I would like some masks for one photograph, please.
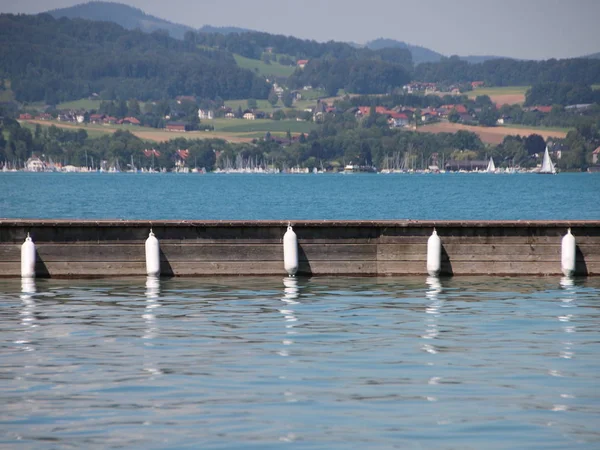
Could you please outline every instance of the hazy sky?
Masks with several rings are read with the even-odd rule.
[[[392,38],[427,47],[447,55],[494,55],[538,59],[571,57],[600,52],[600,0],[293,0],[120,0],[153,15],[197,28],[206,24],[217,26],[235,26],[323,41],[330,40],[351,41],[362,43],[380,37]],[[0,0],[0,12],[23,13],[35,13],[86,2],[82,0]]]

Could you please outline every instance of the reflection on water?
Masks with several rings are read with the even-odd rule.
[[[284,307],[278,310],[284,318],[285,326],[285,334],[281,342],[282,348],[278,351],[278,355],[285,358],[288,364],[293,364],[297,361],[290,357],[293,345],[295,344],[294,337],[297,333],[294,329],[298,322],[298,318],[295,311],[295,307],[301,303],[298,300],[300,293],[298,278],[294,277],[287,277],[283,279],[284,290],[284,294],[280,301],[284,303]],[[287,403],[296,403],[298,400],[286,371],[279,376],[283,396],[282,400]],[[285,427],[285,433],[279,437],[279,441],[284,442],[292,442],[297,440],[300,436],[294,431],[294,425],[293,421],[289,421]]]
[[[142,337],[145,341],[143,346],[150,347],[154,346],[153,341],[157,336],[158,330],[156,317],[157,309],[161,306],[158,300],[160,296],[160,280],[158,277],[148,276],[146,282],[146,302],[144,314],[142,316],[145,322],[145,329]],[[154,375],[161,375],[163,372],[157,366],[156,362],[152,356],[152,352],[148,352],[144,354],[144,371]]]
[[[280,448],[281,444],[309,448],[543,448],[599,448],[600,435],[595,424],[600,423],[600,280],[533,278],[418,278],[237,278],[93,280],[37,280],[0,280],[0,316],[1,384],[0,446],[33,448]]]
[[[23,345],[23,351],[33,351],[35,350],[30,337],[31,334],[37,326],[35,314],[35,309],[36,305],[33,296],[37,292],[35,280],[34,278],[25,277],[21,279],[21,293],[20,297],[23,305],[21,312],[20,312],[24,335],[20,338],[14,341],[17,344]]]
[[[426,352],[432,355],[436,355],[438,351],[435,344],[435,340],[439,334],[439,320],[441,313],[441,309],[443,305],[443,300],[440,295],[442,292],[442,285],[439,277],[427,277],[426,282],[427,288],[425,295],[428,302],[425,310],[426,314],[425,323],[426,323],[425,334],[422,336],[425,341],[421,348]],[[429,376],[428,385],[438,385],[443,377],[436,375]],[[435,402],[439,399],[433,395],[427,395],[426,399],[431,402]],[[430,366],[435,366],[435,359],[431,358],[426,364]]]
[[[562,277],[560,281],[560,285],[564,292],[564,294],[561,299],[561,308],[567,308],[568,310],[559,314],[557,318],[564,333],[561,340],[561,348],[559,352],[559,357],[565,360],[570,360],[576,355],[573,348],[574,342],[571,338],[571,333],[577,332],[574,324],[576,320],[575,309],[577,306],[575,301],[576,291],[575,280],[571,277]],[[564,404],[566,399],[574,399],[575,397],[570,389],[564,389],[560,394],[560,403],[554,403],[551,408],[552,411],[568,411],[570,408],[568,404]],[[564,376],[560,369],[550,369],[550,376],[560,377]]]

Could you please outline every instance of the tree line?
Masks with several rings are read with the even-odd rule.
[[[432,62],[422,63],[416,66],[413,75],[414,79],[425,82],[450,82],[457,83],[475,81],[483,81],[490,86],[498,86],[529,85],[546,82],[559,83],[579,83],[587,85],[600,83],[600,59],[592,59],[580,58],[556,60],[552,59],[541,61],[525,61],[501,58],[474,64],[461,60],[457,55],[449,58],[444,58],[439,62]]]
[[[127,170],[132,163],[137,168],[172,168],[176,165],[178,149],[189,149],[190,155],[183,163],[188,167],[205,168],[209,171],[238,159],[259,161],[281,169],[293,167],[340,169],[349,163],[380,168],[389,167],[391,160],[405,159],[415,168],[426,168],[435,161],[441,166],[441,162],[453,159],[460,160],[487,159],[492,155],[498,167],[533,167],[540,162],[546,143],[542,137],[534,134],[526,137],[508,136],[498,146],[486,146],[475,133],[463,130],[453,133],[420,133],[413,131],[390,129],[386,117],[375,113],[373,107],[371,114],[359,120],[352,112],[327,115],[317,129],[296,139],[288,132],[285,137],[274,137],[267,133],[264,138],[242,144],[230,143],[220,139],[190,140],[180,138],[161,143],[145,141],[126,131],[120,130],[112,134],[91,138],[84,129],[74,130],[37,126],[32,129],[20,126],[17,121],[5,117],[0,132],[0,165],[22,166],[29,157],[36,155],[58,163],[99,168],[102,160],[108,165]],[[591,162],[591,153],[600,143],[599,126],[582,124],[568,134],[565,140],[555,140],[563,149],[563,158],[558,161],[559,167],[565,170],[584,170]],[[152,148],[159,151],[151,158],[145,156],[143,150]]]

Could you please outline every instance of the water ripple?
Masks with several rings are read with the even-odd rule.
[[[595,426],[600,420],[600,331],[599,280],[480,278],[439,279],[433,278],[326,278],[302,279],[246,278],[91,280],[83,281],[39,280],[26,284],[0,279],[0,403],[0,445],[34,448],[279,448],[283,445],[304,448],[599,448],[600,435]]]

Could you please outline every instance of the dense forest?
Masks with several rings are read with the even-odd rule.
[[[536,83],[527,91],[526,95],[525,106],[536,105],[568,105],[592,103],[600,103],[600,90],[593,90],[591,86],[578,83],[564,83],[547,82],[543,83]]]
[[[267,98],[270,87],[265,80],[248,70],[240,69],[231,54],[223,51],[201,49],[187,41],[177,40],[160,31],[148,34],[138,31],[129,31],[109,22],[95,22],[78,19],[56,19],[46,14],[34,16],[0,14],[0,42],[11,43],[0,47],[0,74],[11,80],[11,87],[19,101],[44,101],[48,104],[85,97],[95,93],[106,99],[133,98],[140,100],[155,100],[183,95],[193,95],[203,98]]]
[[[414,79],[425,82],[449,82],[458,83],[478,80],[483,81],[489,86],[500,86],[529,85],[542,82],[595,84],[600,82],[600,59],[565,59],[559,60],[553,59],[542,61],[524,61],[509,59],[495,59],[472,65],[456,56],[448,58],[443,58],[439,63],[422,63],[415,67],[414,74]]]
[[[383,61],[343,59],[316,59],[310,61],[303,70],[298,70],[289,78],[288,83],[291,87],[300,88],[305,85],[322,86],[328,95],[336,95],[339,89],[358,94],[375,94],[388,93],[402,86],[410,81],[410,74],[399,65]]]

